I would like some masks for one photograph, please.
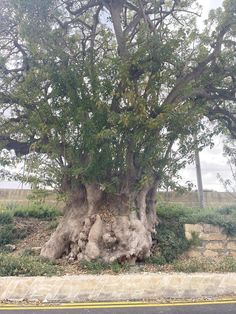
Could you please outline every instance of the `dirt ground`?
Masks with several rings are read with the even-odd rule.
[[[13,249],[10,254],[14,256],[27,255],[39,255],[41,248],[47,240],[48,241],[51,235],[54,231],[61,218],[60,216],[51,221],[43,220],[35,218],[24,218],[14,217],[14,224],[19,234],[24,233],[26,236],[22,239],[18,239],[13,245]],[[110,274],[118,274],[121,272],[128,272],[132,273],[139,272],[168,272],[175,271],[173,264],[158,265],[146,263],[141,263],[131,266],[132,265],[120,267],[117,263],[114,267],[103,268],[98,264],[90,264],[89,267],[78,261],[68,261],[65,256],[55,261],[59,269],[59,273],[62,275],[74,275],[90,273],[97,274],[105,273]],[[221,261],[215,258],[211,263],[210,268],[200,269],[202,271],[216,271],[218,272],[233,271],[228,268],[224,269],[215,269],[215,265],[219,264]],[[182,256],[179,260],[188,267],[189,258]],[[185,271],[189,272],[190,271],[184,268],[180,271]],[[235,272],[236,263],[233,269]],[[208,260],[203,262],[208,264]]]
[[[24,218],[14,217],[14,224],[18,231],[23,230],[26,234],[26,238],[20,239],[14,244],[15,248],[13,252],[11,253],[13,256],[17,256],[28,253],[33,252],[34,255],[39,255],[40,249],[49,238],[54,231],[61,218],[62,217],[57,218],[57,222],[53,221],[42,220],[35,218]],[[69,262],[65,257],[63,257],[55,261],[63,275],[69,275],[82,274],[90,272],[90,270],[86,270],[83,266],[82,268],[78,261]],[[170,270],[170,266],[166,265],[162,266],[139,264],[138,265],[130,266],[126,271],[133,272],[138,272],[143,271],[147,272],[160,271],[166,271]],[[115,273],[109,269],[107,270],[103,270],[102,273]]]

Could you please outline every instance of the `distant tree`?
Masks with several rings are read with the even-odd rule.
[[[228,192],[232,197],[236,199],[236,144],[235,139],[229,137],[227,138],[229,139],[225,140],[224,151],[225,155],[228,159],[228,164],[230,168],[231,172],[231,178],[227,178],[224,176],[221,175],[223,174],[218,173],[217,176],[219,180],[224,187],[226,192]]]
[[[156,191],[158,186],[169,180],[186,161],[196,144],[191,136],[200,130],[203,135],[198,140],[203,142],[210,138],[203,118],[220,122],[221,127],[230,127],[235,132],[235,116],[236,66],[235,62],[236,4],[235,0],[225,0],[224,7],[211,12],[204,31],[200,33],[196,26],[196,20],[199,10],[194,0],[81,0],[0,0],[0,105],[0,137],[2,149],[14,150],[17,157],[24,157],[29,177],[37,184],[51,185],[66,195],[67,201],[65,215],[55,232],[42,249],[41,255],[53,259],[66,254],[72,259],[92,260],[98,258],[108,261],[140,260],[150,255],[152,236],[157,221],[156,212]]]

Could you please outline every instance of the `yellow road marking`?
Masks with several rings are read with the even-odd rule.
[[[0,311],[23,310],[49,310],[72,309],[90,309],[95,308],[93,309],[112,308],[126,308],[159,307],[169,307],[192,306],[209,305],[232,304],[236,304],[236,300],[229,300],[227,301],[216,301],[194,302],[190,302],[168,303],[163,304],[159,303],[131,302],[119,302],[87,303],[67,304],[52,306],[45,305],[35,306],[27,305],[23,306],[13,305],[0,305]]]

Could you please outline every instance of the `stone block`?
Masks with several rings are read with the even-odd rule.
[[[201,251],[199,251],[192,249],[193,250],[189,250],[187,253],[187,256],[191,258],[201,257],[202,255]]]
[[[223,229],[218,226],[215,226],[211,224],[203,224],[203,231],[206,233],[222,233],[222,231]]]
[[[227,248],[227,249],[231,250],[235,250],[236,252],[236,241],[230,241],[229,243],[228,241]]]
[[[203,231],[203,226],[200,224],[185,224],[184,226],[185,232],[187,232],[191,234],[191,232],[199,233]]]
[[[30,250],[36,255],[40,255],[40,254],[42,247],[31,247]]]
[[[205,250],[204,252],[204,256],[207,257],[217,257],[219,255],[218,252],[217,252],[210,250]]]
[[[212,242],[208,242],[206,245],[206,249],[211,250],[220,250],[224,248],[224,243],[219,241],[210,241]]]
[[[191,240],[192,238],[192,233],[188,232],[189,231],[185,231],[185,236],[187,240]]]
[[[229,251],[229,256],[235,258],[236,260],[236,251]]]
[[[222,241],[227,239],[227,235],[222,233],[200,233],[199,236],[200,239],[206,241]]]

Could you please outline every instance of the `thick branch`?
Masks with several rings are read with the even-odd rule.
[[[70,14],[78,16],[81,15],[89,9],[94,7],[96,6],[100,6],[102,3],[102,1],[98,0],[90,0],[87,4],[82,6],[78,9],[74,11],[70,9],[72,8],[71,7],[70,4],[67,4],[66,8]]]
[[[27,142],[20,142],[16,140],[11,139],[10,137],[4,136],[0,136],[0,142],[2,142],[5,149],[10,150],[14,150],[17,156],[18,155],[25,155],[29,154],[30,150],[30,146],[32,145]]]
[[[193,71],[187,74],[183,77],[178,79],[177,80],[174,87],[167,97],[163,103],[163,105],[170,104],[174,103],[181,93],[183,88],[190,82],[199,78],[206,69],[208,64],[212,61],[216,59],[219,55],[221,51],[221,47],[224,36],[227,32],[229,29],[231,25],[227,24],[220,32],[217,39],[213,52],[209,54],[207,58],[200,63],[199,64]]]
[[[225,123],[227,128],[231,134],[232,136],[232,137],[236,139],[236,115],[225,108],[219,107],[220,106],[216,106],[213,108],[209,108],[207,115],[210,120],[219,120],[224,123]]]
[[[118,0],[120,1],[113,1],[109,3],[107,1],[106,6],[111,14],[111,16],[115,33],[118,46],[118,51],[119,55],[123,58],[125,58],[127,57],[129,53],[127,48],[126,46],[126,42],[124,34],[122,27],[121,13],[123,8],[123,0]]]

